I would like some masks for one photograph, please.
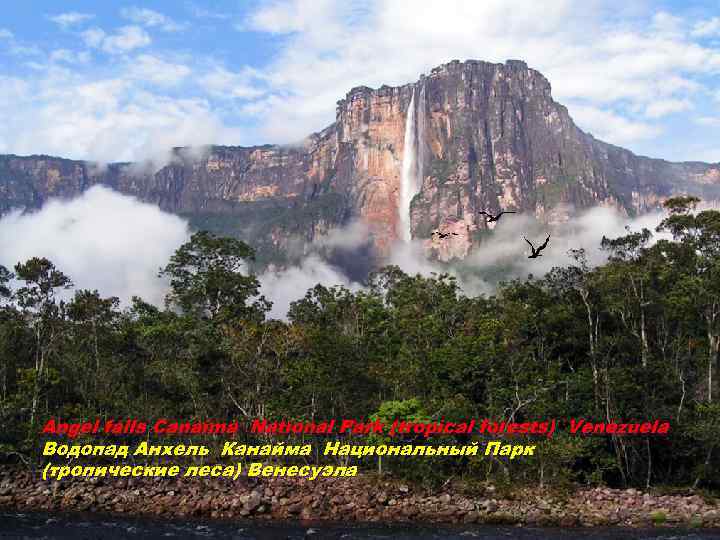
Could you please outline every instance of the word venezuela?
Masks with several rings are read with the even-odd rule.
[[[557,420],[524,422],[520,423],[502,421],[498,422],[487,419],[479,420],[473,419],[466,422],[413,422],[397,420],[390,424],[385,424],[379,421],[363,422],[352,420],[344,420],[338,425],[332,420],[325,422],[299,422],[256,420],[252,422],[250,431],[254,433],[275,434],[326,434],[333,433],[336,427],[338,433],[359,434],[382,433],[391,436],[413,434],[428,438],[434,435],[479,433],[496,435],[501,434],[540,435],[551,437],[557,428]],[[571,434],[578,435],[611,434],[623,435],[644,434],[667,434],[670,429],[670,422],[657,420],[650,422],[590,422],[584,419],[570,419],[568,427]]]

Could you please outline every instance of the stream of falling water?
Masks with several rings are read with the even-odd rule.
[[[403,158],[402,163],[399,208],[399,234],[401,239],[405,242],[410,242],[411,238],[410,203],[418,191],[418,187],[416,179],[416,141],[415,118],[415,92],[413,88],[411,100],[407,110],[404,139]]]
[[[421,190],[424,178],[424,169],[426,149],[425,139],[426,135],[426,118],[425,109],[426,111],[425,84],[423,80],[420,91],[417,112],[416,146],[417,150],[416,173],[416,179],[417,193]]]

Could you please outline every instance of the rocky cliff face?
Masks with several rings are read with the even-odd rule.
[[[265,260],[283,261],[294,248],[298,250],[332,228],[360,218],[371,228],[373,245],[380,255],[387,255],[398,235],[402,164],[411,154],[414,159],[413,178],[419,190],[409,206],[412,238],[424,239],[426,248],[444,260],[464,256],[480,243],[484,232],[489,226],[477,211],[508,209],[529,213],[551,226],[567,220],[572,213],[600,204],[613,206],[631,216],[657,207],[667,195],[692,192],[707,200],[720,200],[720,166],[702,163],[677,163],[637,156],[627,150],[598,141],[575,126],[565,107],[552,100],[550,82],[523,62],[510,60],[504,64],[453,61],[435,69],[415,83],[399,87],[354,88],[338,103],[336,122],[318,134],[310,135],[302,147],[211,147],[202,156],[177,148],[172,163],[154,172],[133,164],[113,164],[101,169],[88,163],[44,156],[0,156],[0,213],[16,207],[36,209],[51,197],[71,197],[96,184],[103,184],[189,218],[193,225],[244,238],[257,247]],[[429,235],[436,228],[463,233],[441,244]],[[406,121],[411,100],[416,110],[413,135],[406,142]]]

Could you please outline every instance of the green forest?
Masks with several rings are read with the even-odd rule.
[[[383,457],[382,473],[430,484],[451,478],[532,486],[593,485],[720,489],[720,388],[718,366],[720,343],[720,211],[699,209],[697,197],[675,197],[665,202],[666,216],[657,230],[628,231],[624,237],[602,239],[608,262],[591,268],[583,250],[572,251],[572,265],[554,269],[544,276],[501,282],[493,296],[466,297],[450,274],[410,275],[391,265],[372,273],[362,291],[317,285],[292,304],[286,322],[267,318],[269,303],[259,295],[258,278],[244,271],[254,251],[241,241],[197,231],[159,273],[170,284],[164,309],[136,297],[124,309],[117,298],[102,298],[97,291],[75,290],[69,277],[40,255],[0,272],[0,462],[34,464],[41,458],[41,427],[50,418],[76,420],[120,418],[206,420],[369,418],[459,421],[473,417],[521,422],[552,418],[639,421],[662,419],[672,422],[669,435],[576,436],[561,427],[554,437],[531,439],[539,445],[535,455],[513,461],[497,456]],[[442,444],[467,444],[481,436],[442,436]],[[374,473],[380,464],[371,457],[356,460],[363,470]],[[659,231],[672,234],[672,240],[653,240]],[[315,446],[324,446],[322,437],[305,436]]]

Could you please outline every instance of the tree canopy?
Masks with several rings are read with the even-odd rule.
[[[362,291],[319,285],[299,293],[285,321],[265,319],[270,304],[261,296],[258,278],[247,271],[254,251],[241,241],[199,232],[177,250],[160,274],[169,286],[164,309],[135,298],[130,306],[121,307],[117,298],[104,298],[96,291],[74,290],[70,279],[45,258],[31,258],[9,270],[0,266],[0,423],[0,459],[33,459],[40,443],[37,426],[51,416],[71,419],[120,418],[250,419],[257,417],[314,420],[337,418],[426,419],[452,421],[484,417],[519,422],[551,418],[638,421],[665,419],[673,423],[669,436],[605,437],[576,438],[562,433],[541,443],[537,457],[510,462],[483,456],[459,459],[439,457],[421,471],[425,481],[452,476],[530,483],[575,482],[616,485],[682,485],[720,488],[719,387],[717,371],[720,345],[720,211],[697,211],[698,199],[680,196],[666,201],[667,216],[656,230],[627,231],[623,237],[603,239],[608,262],[592,269],[583,250],[572,251],[573,263],[544,275],[501,283],[493,295],[466,296],[451,275],[412,276],[391,265],[372,274]],[[417,471],[400,459],[387,458],[381,463],[367,459],[365,467],[419,479]],[[656,240],[655,233],[668,233],[673,238]],[[445,440],[472,441],[460,435]]]

